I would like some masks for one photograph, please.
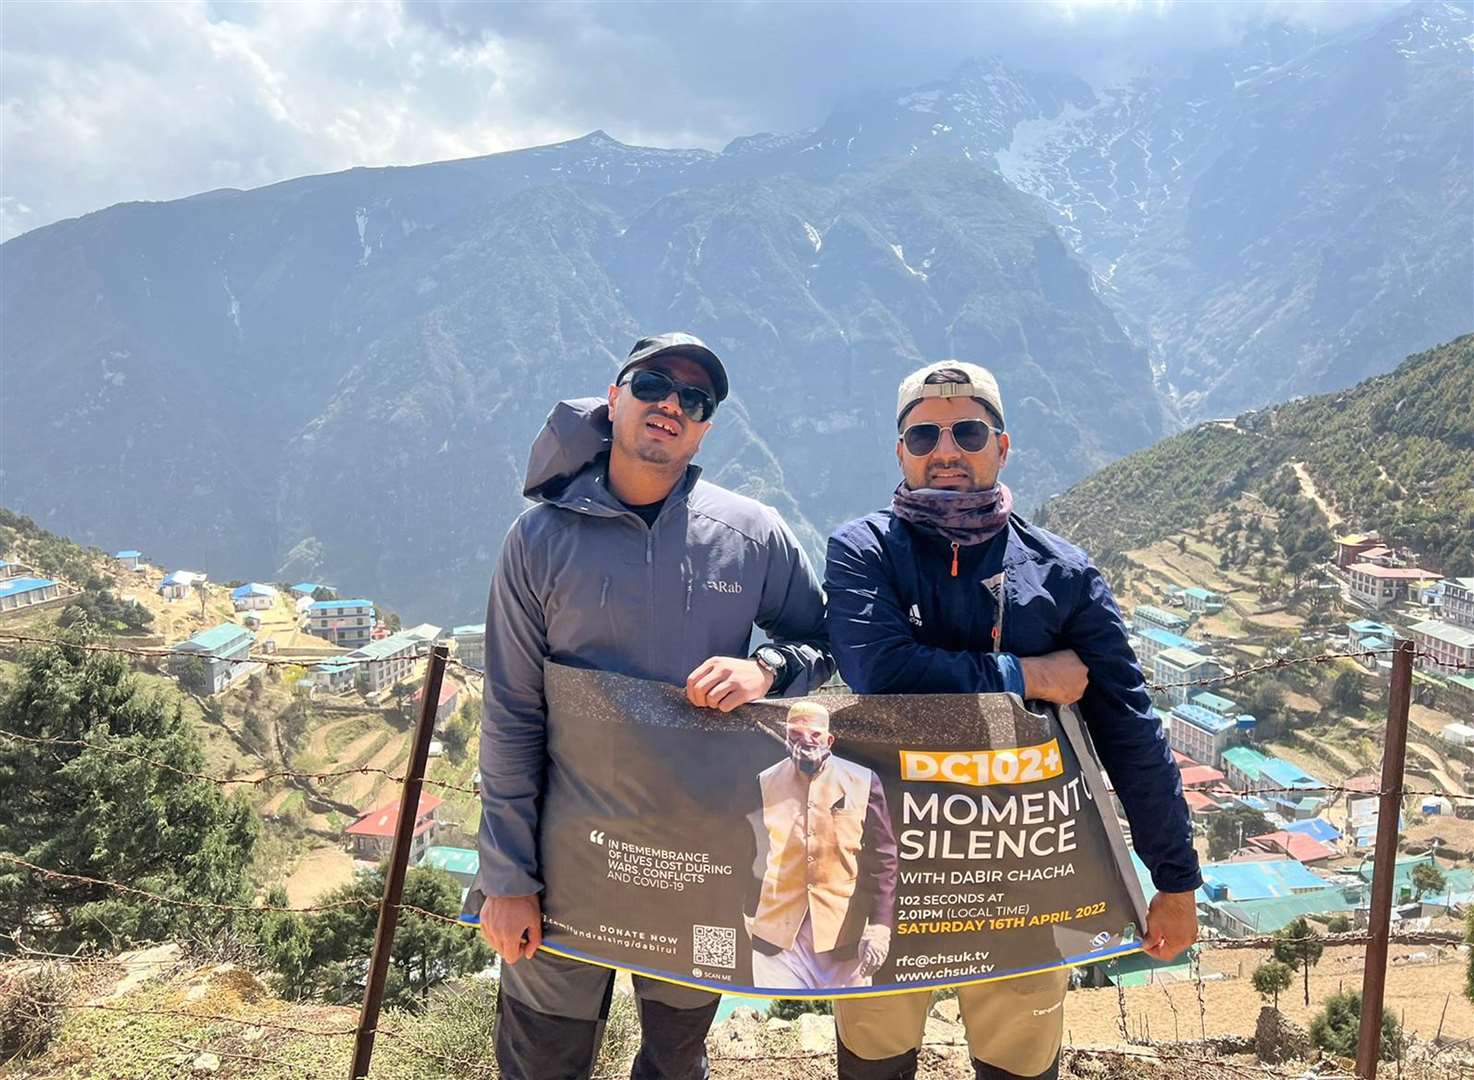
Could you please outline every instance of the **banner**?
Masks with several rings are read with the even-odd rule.
[[[570,957],[714,990],[775,997],[828,997],[960,985],[1083,963],[1137,950],[1146,906],[1097,764],[1075,714],[1033,713],[1011,695],[826,695],[757,702],[726,714],[689,705],[680,687],[551,664],[546,665],[549,768],[540,824],[545,948]]]

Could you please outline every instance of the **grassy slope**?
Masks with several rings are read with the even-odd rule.
[[[1210,422],[1116,462],[1048,503],[1038,520],[1101,555],[1144,547],[1196,526],[1243,494],[1262,490],[1293,462],[1304,462],[1319,492],[1347,518],[1349,529],[1379,529],[1384,537],[1422,552],[1429,566],[1450,575],[1474,574],[1474,373],[1474,334],[1409,358],[1395,371],[1340,393],[1305,399],[1243,415],[1233,422]]]

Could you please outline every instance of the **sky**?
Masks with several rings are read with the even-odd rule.
[[[1042,0],[1036,3],[809,3],[762,0],[722,3],[342,2],[241,3],[234,0],[176,0],[154,3],[7,0],[0,4],[0,239],[123,201],[171,199],[222,187],[248,188],[311,173],[473,156],[573,138],[599,128],[627,143],[719,149],[737,135],[813,127],[847,95],[932,81],[971,56],[996,54],[1020,69],[1068,70],[1097,83],[1132,66],[1224,44],[1267,22],[1292,22],[1329,31],[1385,14],[1398,0],[1186,2],[1169,0]]]

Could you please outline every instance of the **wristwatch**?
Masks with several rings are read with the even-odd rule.
[[[772,676],[772,685],[769,692],[777,692],[786,688],[785,676],[787,667],[787,660],[783,653],[773,645],[765,645],[758,648],[751,657],[761,668]]]

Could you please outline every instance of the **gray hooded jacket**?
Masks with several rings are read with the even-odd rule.
[[[711,656],[748,656],[755,624],[784,652],[791,677],[785,693],[798,695],[818,687],[834,672],[824,632],[824,601],[820,584],[794,535],[774,509],[701,480],[699,467],[690,466],[650,527],[606,488],[607,453],[612,439],[606,402],[591,397],[557,404],[532,448],[523,494],[540,501],[517,519],[507,535],[491,584],[486,623],[486,669],[480,763],[482,810],[478,888],[487,896],[517,896],[539,891],[538,820],[546,766],[544,660],[682,685],[692,671]]]

